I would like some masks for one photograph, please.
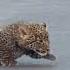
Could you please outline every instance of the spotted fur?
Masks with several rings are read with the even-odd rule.
[[[29,55],[29,56],[35,58],[33,57],[37,57],[36,55],[38,54],[38,58],[40,56],[41,57],[42,56],[43,56],[47,55],[49,52],[49,46],[48,31],[46,29],[46,24],[41,24],[35,23],[37,24],[31,23],[32,24],[29,23],[20,22],[16,23],[9,25],[5,27],[1,30],[0,31],[0,64],[3,65],[7,66],[11,65],[15,65],[16,64],[15,59],[16,59],[21,56],[25,54],[26,56],[26,54]],[[34,52],[26,51],[28,50],[32,50]],[[45,54],[46,55],[41,55],[41,56],[39,55],[41,54]]]

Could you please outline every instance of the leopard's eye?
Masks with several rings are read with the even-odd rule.
[[[49,49],[46,50],[49,51]]]

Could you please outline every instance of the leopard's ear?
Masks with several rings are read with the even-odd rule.
[[[46,29],[46,23],[44,22],[43,21],[42,26],[44,26]]]
[[[46,30],[48,33],[48,27],[47,23],[43,22],[42,25]]]

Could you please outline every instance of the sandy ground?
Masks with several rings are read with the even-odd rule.
[[[22,69],[27,70],[47,70],[45,69],[50,70],[69,70],[70,68],[70,36],[69,38],[70,32],[70,0],[0,0],[0,26],[8,24],[10,24],[9,22],[20,20],[22,20],[22,19],[26,21],[41,21],[48,22],[50,38],[51,45],[50,43],[51,48],[51,52],[56,55],[57,59],[55,62],[49,62],[51,61],[40,59],[42,60],[34,60],[28,57],[23,57],[19,59],[18,60],[20,64],[24,64],[23,63],[25,64],[24,66],[20,66],[9,68],[0,67],[0,70],[24,70]],[[37,63],[41,65],[26,65],[26,64],[37,64]]]

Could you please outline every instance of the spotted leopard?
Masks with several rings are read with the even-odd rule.
[[[4,28],[0,30],[0,65],[9,66],[15,65],[16,63],[15,59],[16,59],[23,55],[28,55],[33,58],[47,58],[49,57],[45,57],[49,54],[49,42],[48,35],[49,37],[48,32],[48,30],[46,30],[47,27],[45,23],[41,24],[35,23],[19,22],[12,24],[4,27]]]

